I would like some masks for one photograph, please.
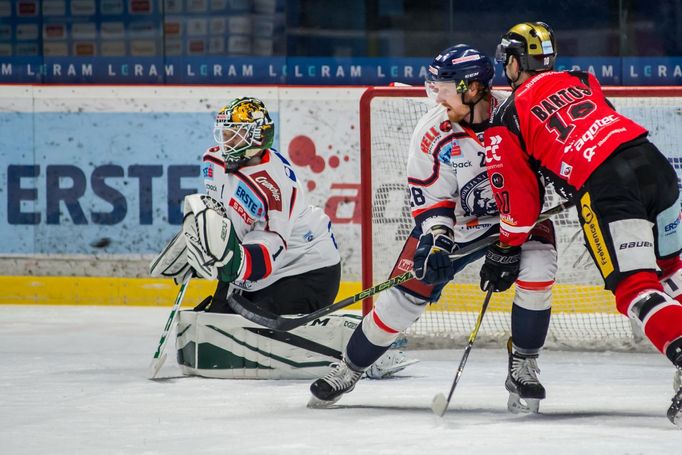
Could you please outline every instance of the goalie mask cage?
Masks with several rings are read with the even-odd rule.
[[[364,290],[387,278],[414,224],[409,209],[409,197],[406,182],[406,166],[410,139],[417,121],[433,104],[426,96],[424,87],[373,87],[366,90],[360,101],[362,233],[362,285]],[[571,208],[552,218],[556,227],[559,264],[552,300],[552,314],[546,347],[608,350],[653,349],[637,327],[627,318],[617,312],[612,294],[604,289],[602,280],[585,247],[575,209]],[[412,347],[448,347],[466,340],[475,324],[484,296],[478,286],[482,259],[468,266],[446,286],[439,302],[429,305],[423,316],[407,332]],[[604,88],[606,94],[619,111],[649,129],[651,141],[667,156],[679,175],[682,168],[682,88],[664,87]],[[508,291],[494,295],[480,330],[477,343],[500,345],[510,336],[510,313],[514,292],[514,287]],[[562,201],[549,188],[543,211]],[[363,303],[363,314],[373,307],[370,299]]]

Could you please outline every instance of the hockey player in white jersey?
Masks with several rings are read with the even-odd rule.
[[[420,317],[429,303],[437,302],[444,286],[469,263],[483,256],[485,251],[451,262],[448,254],[477,240],[498,232],[498,214],[488,180],[482,134],[494,108],[505,98],[505,94],[490,91],[495,70],[489,58],[469,46],[461,44],[449,48],[440,53],[429,66],[426,84],[428,95],[438,103],[419,120],[411,139],[407,169],[412,215],[416,225],[407,240],[390,276],[404,272],[404,263],[412,263],[417,278],[381,293],[372,311],[368,313],[351,337],[345,351],[344,361],[333,366],[330,372],[311,385],[310,407],[323,407],[335,403],[343,394],[352,390],[365,369],[378,359],[397,337]],[[531,236],[532,241],[525,245],[521,258],[521,269],[511,313],[512,336],[508,343],[509,368],[506,386],[510,393],[508,406],[511,412],[538,410],[539,400],[545,398],[545,390],[538,378],[537,358],[546,338],[550,317],[551,291],[557,267],[553,224],[547,221],[537,225]]]

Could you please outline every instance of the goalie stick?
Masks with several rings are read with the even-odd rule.
[[[273,330],[288,331],[340,309],[344,308],[416,277],[412,271],[407,271],[352,296],[303,316],[293,318],[277,315],[260,307],[239,294],[232,293],[228,299],[229,306],[238,314],[251,321]],[[499,235],[495,234],[488,237],[481,239],[462,248],[449,255],[450,260],[455,260],[484,249],[498,239]],[[537,222],[543,221],[571,206],[567,201],[541,213]]]
[[[165,362],[167,355],[165,351],[170,332],[183,299],[190,280],[192,276],[192,270],[190,269],[183,279],[174,304],[163,331],[157,349],[149,366],[149,379],[155,379],[159,371]]]
[[[493,291],[493,287],[489,285],[489,287],[476,323],[470,335],[461,360],[447,398],[441,393],[440,393],[433,397],[431,408],[434,413],[441,417],[443,416],[449,405],[452,396],[462,374],[469,355],[482,323],[483,318],[489,304]]]

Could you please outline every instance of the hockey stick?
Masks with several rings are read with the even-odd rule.
[[[238,294],[232,293],[228,299],[228,304],[236,313],[253,322],[274,330],[288,331],[340,309],[344,308],[407,281],[415,278],[413,271],[407,271],[345,299],[301,317],[291,318],[277,315],[260,307]],[[499,235],[495,234],[488,237],[481,239],[466,246],[449,255],[450,260],[456,260],[486,248],[498,239]],[[541,213],[537,222],[543,221],[571,206],[571,203],[563,203]]]
[[[188,286],[190,280],[192,276],[192,270],[190,269],[183,279],[174,304],[163,331],[157,349],[149,366],[149,379],[154,379],[165,362],[167,355],[165,351],[169,336],[168,336],[172,327]]]
[[[484,315],[486,311],[493,292],[493,287],[489,285],[489,287],[480,312],[474,328],[470,335],[461,360],[447,398],[441,393],[440,393],[433,397],[431,408],[434,413],[441,417],[443,416],[449,405],[452,396],[461,376],[475,340],[481,326]]]

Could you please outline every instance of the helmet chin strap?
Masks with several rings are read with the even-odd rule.
[[[461,93],[461,97],[462,103],[470,108],[469,119],[467,123],[470,125],[473,125],[474,113],[475,115],[474,109],[475,105],[479,103],[482,99],[483,100],[486,94],[484,91],[478,98],[476,101],[472,102],[466,102],[465,99],[465,93]]]
[[[508,83],[512,88],[514,91],[517,87],[516,83],[517,83],[521,76],[520,63],[520,62],[517,58],[517,62],[519,65],[519,71],[517,71],[517,75],[515,79],[511,79],[508,75],[506,68],[504,71],[505,77]]]

